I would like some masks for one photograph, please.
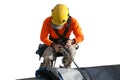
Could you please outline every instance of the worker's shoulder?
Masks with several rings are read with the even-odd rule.
[[[50,19],[53,17],[50,16],[44,19],[46,20],[43,21],[47,22],[52,20]]]
[[[73,23],[73,24],[77,22],[77,19],[73,17],[70,16],[71,23]]]

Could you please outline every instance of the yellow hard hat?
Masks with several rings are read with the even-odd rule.
[[[59,26],[56,27],[62,26],[67,22],[69,15],[69,10],[67,6],[63,4],[58,4],[53,8],[52,13],[52,23]]]

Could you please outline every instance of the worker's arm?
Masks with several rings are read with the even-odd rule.
[[[81,28],[79,24],[75,19],[72,25],[75,26],[73,28],[73,32],[75,36],[74,41],[75,39],[75,43],[79,43],[83,41],[84,40],[84,36]]]
[[[48,19],[46,19],[43,23],[42,30],[41,28],[40,38],[42,42],[49,46],[50,46],[52,42],[48,37],[49,33],[49,29],[50,25],[49,26],[50,23]]]

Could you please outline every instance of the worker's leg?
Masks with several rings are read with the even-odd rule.
[[[73,60],[76,53],[76,45],[71,45],[68,49],[68,50],[64,55],[63,59],[62,60],[63,65],[67,68],[70,68],[71,66],[72,60]]]
[[[46,48],[46,50],[44,52],[42,57],[44,58],[42,65],[43,67],[47,67],[52,66],[54,58],[54,54],[53,56],[54,52],[54,51],[52,47],[50,47]]]

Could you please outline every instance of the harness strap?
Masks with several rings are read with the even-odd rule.
[[[54,29],[54,30],[59,37],[59,39],[55,39],[50,36],[49,35],[49,39],[53,41],[60,40],[67,42],[65,41],[69,39],[64,38],[66,37],[65,36],[69,29],[71,20],[71,16],[69,16],[67,23],[68,23],[66,27],[65,26],[65,30],[63,34],[64,35],[60,35],[58,31],[58,29]]]
[[[71,18],[71,16],[69,16],[67,23],[68,23],[66,27],[65,26],[65,30],[63,34],[64,35],[60,35],[58,32],[58,29],[54,29],[54,30],[59,37],[59,38],[63,39],[68,31],[70,26]]]

